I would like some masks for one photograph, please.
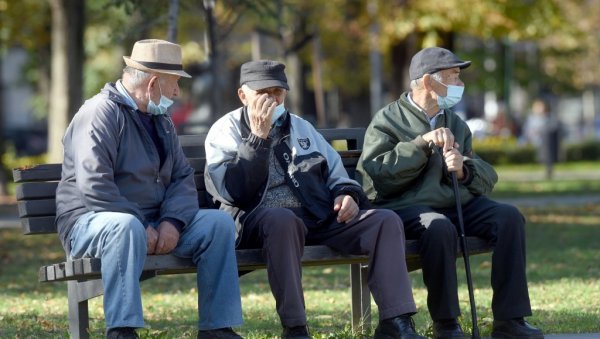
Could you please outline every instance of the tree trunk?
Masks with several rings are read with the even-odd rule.
[[[63,157],[61,140],[68,124],[82,103],[83,71],[84,56],[83,51],[83,34],[85,23],[84,12],[85,0],[49,0],[52,14],[52,27],[51,84],[50,109],[48,117],[48,162],[61,162]]]
[[[7,192],[7,177],[5,165],[2,160],[5,150],[4,125],[4,83],[2,69],[3,65],[2,60],[3,53],[0,53],[0,197],[6,196]],[[0,52],[4,48],[0,44]]]
[[[317,126],[322,128],[327,127],[329,123],[325,108],[325,99],[323,87],[322,76],[322,69],[321,65],[322,61],[321,42],[319,35],[317,35],[313,40],[312,71],[314,87],[314,94],[316,110],[317,122]]]
[[[207,32],[209,64],[212,83],[210,99],[210,119],[209,123],[212,124],[217,118],[220,113],[221,115],[221,89],[222,87],[220,83],[220,64],[216,33],[217,27],[213,13],[215,4],[213,0],[204,0],[203,5],[205,13],[207,25]]]
[[[177,24],[178,18],[179,0],[171,0],[170,3],[169,9],[168,28],[167,40],[173,43],[176,43],[177,39]]]
[[[383,105],[382,80],[382,55],[379,49],[379,40],[380,30],[379,25],[376,19],[378,8],[378,1],[374,0],[370,0],[367,5],[367,9],[373,21],[369,26],[369,52],[370,74],[370,113],[372,117]]]
[[[405,91],[409,89],[410,78],[408,71],[412,57],[420,48],[419,39],[415,33],[408,36],[403,40],[392,46],[391,47],[391,54],[393,62],[392,67],[391,92],[392,98],[397,99]]]

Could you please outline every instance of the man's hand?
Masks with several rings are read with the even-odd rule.
[[[272,125],[272,115],[274,110],[277,105],[277,101],[266,93],[264,93],[257,96],[253,101],[249,102],[248,109],[251,130],[253,134],[263,139],[267,139],[269,133]]]
[[[464,175],[463,168],[463,162],[464,158],[457,148],[453,148],[443,154],[446,166],[449,172],[456,172],[457,176],[459,180],[463,179]]]
[[[335,198],[334,203],[334,211],[338,212],[337,221],[339,223],[345,223],[353,219],[358,215],[359,211],[359,207],[351,196],[347,195],[340,195]]]
[[[157,241],[158,241],[158,233],[151,224],[146,227],[147,239],[147,254],[154,254]]]
[[[444,154],[448,151],[453,148],[457,148],[459,146],[455,142],[454,136],[449,128],[439,128],[434,130],[423,135],[422,138],[429,143],[432,142],[436,147],[441,147]]]
[[[157,229],[158,233],[158,239],[156,243],[155,254],[166,254],[172,251],[177,245],[180,236],[179,232],[175,226],[171,223],[167,221],[162,221],[159,225]]]

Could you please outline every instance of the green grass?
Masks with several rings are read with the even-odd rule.
[[[600,255],[600,204],[588,204],[579,206],[559,206],[521,209],[529,220],[527,233],[529,290],[534,314],[529,320],[547,333],[581,333],[600,332],[600,270],[597,259]],[[55,236],[24,236],[17,229],[0,229],[0,338],[68,338],[66,283],[37,283],[37,270],[42,265],[63,260],[64,254]],[[197,294],[194,274],[175,276],[165,276],[142,283],[143,299],[147,329],[140,331],[142,338],[195,338]],[[545,180],[543,166],[535,165],[496,166],[500,179],[492,196],[499,198],[600,194],[600,167],[599,163],[578,163],[574,164],[559,164],[554,168],[555,180]],[[350,323],[349,269],[345,266],[308,268],[304,270],[304,287],[309,324],[315,339],[332,338],[359,338],[360,334],[351,334]],[[280,326],[264,270],[260,270],[241,277],[242,298],[245,324],[237,330],[247,338],[272,338],[280,335]],[[490,334],[492,318],[490,306],[492,293],[489,286],[490,254],[471,257],[480,332],[485,336]],[[420,311],[415,317],[418,332],[431,335],[431,322],[426,307],[426,292],[421,279],[421,271],[411,273],[415,299]],[[459,295],[463,316],[460,320],[466,330],[471,330],[468,294],[461,259],[458,263]],[[104,324],[101,297],[90,301],[91,334],[93,338],[103,338]],[[376,326],[377,312],[374,303],[372,326]]]
[[[498,198],[523,197],[538,197],[560,195],[596,195],[600,194],[600,163],[596,162],[578,162],[576,163],[560,163],[555,165],[553,171],[553,175],[551,179],[546,178],[544,165],[516,165],[496,166],[499,178],[498,182],[491,197]]]
[[[600,204],[574,207],[533,208],[522,209],[528,219],[528,271],[530,295],[534,314],[529,320],[549,333],[579,333],[600,332],[600,269],[597,261],[600,256]],[[36,281],[38,266],[61,260],[64,255],[56,239],[51,236],[24,236],[16,229],[0,230],[0,338],[67,338],[66,283],[41,284]],[[143,301],[148,329],[141,331],[142,338],[195,338],[196,302],[195,274],[175,276],[163,276],[143,283]],[[345,266],[309,268],[304,270],[305,295],[310,326],[316,338],[355,338],[349,328],[350,320],[349,269]],[[260,270],[241,277],[242,298],[245,323],[238,331],[248,338],[272,338],[280,335],[280,325],[274,309],[274,302],[266,282],[265,270]],[[490,254],[471,257],[481,335],[489,335],[491,328],[491,290],[489,286]],[[421,272],[412,272],[413,290],[420,311],[415,318],[418,330],[425,334],[430,333],[431,322],[426,309],[426,293],[421,278]],[[90,301],[91,337],[101,338],[104,330],[101,297]],[[459,294],[463,316],[461,321],[466,329],[471,329],[468,296],[461,259],[459,263]],[[378,316],[373,303],[373,327]]]

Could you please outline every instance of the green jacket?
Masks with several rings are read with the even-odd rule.
[[[436,208],[444,208],[456,206],[451,178],[445,168],[442,155],[437,148],[430,148],[421,136],[432,130],[425,115],[409,103],[406,92],[401,95],[400,99],[385,106],[375,115],[366,132],[362,155],[357,166],[357,179],[362,185],[369,198],[377,207],[393,209],[398,209],[412,205],[424,205]],[[451,110],[445,110],[443,114],[438,116],[435,128],[446,127],[452,131],[464,157],[465,178],[459,182],[461,201],[463,205],[470,201],[474,196],[490,194],[497,180],[497,174],[491,165],[474,155],[472,148],[472,135],[466,123]]]

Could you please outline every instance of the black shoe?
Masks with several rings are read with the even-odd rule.
[[[403,316],[400,316],[380,321],[375,331],[374,339],[427,339],[426,337],[418,335],[415,330],[414,322],[410,316],[401,315]]]
[[[543,339],[544,337],[543,332],[539,329],[532,326],[526,321],[522,318],[516,318],[518,319],[504,320],[494,320],[493,325],[493,329],[491,335],[494,338],[506,338],[529,339]]]
[[[296,327],[284,327],[283,330],[281,338],[284,339],[311,339],[307,326],[298,326]]]
[[[462,329],[460,325],[456,319],[449,319],[447,320],[434,321],[433,328],[433,338],[436,339],[469,339],[470,337],[465,334]]]
[[[197,335],[197,339],[244,339],[230,328],[220,328],[222,329],[206,330],[200,330]]]
[[[106,337],[108,339],[139,339],[139,337],[134,328],[130,327],[115,327],[117,328],[112,328],[108,329]]]

